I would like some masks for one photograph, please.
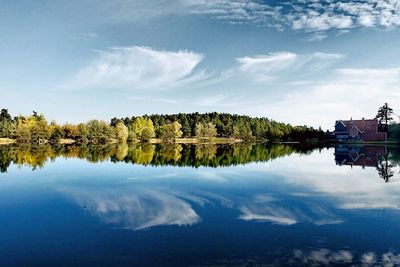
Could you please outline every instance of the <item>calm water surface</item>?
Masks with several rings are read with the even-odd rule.
[[[283,145],[187,146],[176,145],[162,146],[134,146],[121,145],[117,147],[52,147],[28,148],[0,146],[0,266],[248,266],[301,266],[336,265],[369,266],[378,265],[395,266],[400,264],[400,202],[399,149],[395,147],[342,146],[327,148]]]

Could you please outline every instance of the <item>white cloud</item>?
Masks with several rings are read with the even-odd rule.
[[[308,31],[321,31],[328,30],[332,28],[340,29],[344,29],[351,28],[353,25],[352,18],[348,16],[324,13],[319,13],[315,11],[308,11],[307,13],[301,14],[292,15],[289,17],[291,21],[292,27],[295,31],[296,30],[304,29]]]
[[[329,67],[334,63],[344,57],[343,55],[317,52],[315,53],[301,55],[289,52],[277,52],[264,55],[257,55],[257,56],[237,58],[237,60],[240,64],[239,69],[241,73],[247,75],[256,82],[262,83],[271,82],[279,78],[292,79],[304,74],[310,73],[314,74]]]
[[[134,101],[143,102],[141,101],[151,102],[155,102],[169,104],[176,104],[180,102],[178,101],[173,99],[165,98],[146,97],[137,96],[130,96],[127,98]]]
[[[247,23],[259,25],[264,25],[280,29],[289,28],[296,30],[301,30],[307,32],[318,32],[332,30],[339,30],[357,28],[364,28],[377,27],[388,29],[400,26],[400,3],[396,0],[382,0],[346,1],[331,1],[327,0],[319,1],[304,1],[300,0],[288,2],[279,2],[275,4],[269,4],[254,0],[195,0],[185,1],[181,0],[182,4],[188,8],[190,13],[204,15],[233,24],[240,24]],[[320,34],[310,39],[316,41],[322,40],[324,35]]]
[[[277,103],[273,103],[267,107],[258,111],[262,114],[269,114],[274,118],[278,118],[285,121],[296,124],[310,124],[316,127],[320,125],[326,129],[332,129],[332,123],[338,119],[369,117],[374,117],[376,111],[373,107],[377,108],[385,102],[389,102],[393,106],[400,106],[400,68],[353,68],[351,69],[340,69],[333,73],[332,77],[322,81],[306,84],[301,87],[297,87],[297,91],[286,93]]]
[[[293,261],[300,265],[304,265],[304,264],[313,266],[318,265],[346,265],[350,264],[355,266],[359,266],[358,264],[351,264],[359,262],[362,264],[360,266],[398,266],[400,263],[400,254],[394,254],[391,252],[386,252],[382,254],[379,254],[375,252],[367,252],[359,256],[355,255],[349,250],[342,250],[334,251],[326,248],[322,248],[317,250],[304,251],[299,249],[293,251]]]
[[[261,195],[259,194],[241,204],[239,208],[241,212],[239,219],[247,221],[266,222],[281,225],[291,225],[299,223],[311,223],[316,225],[339,224],[343,223],[343,220],[326,208],[318,204],[306,202],[306,198],[296,197],[294,201],[298,204],[293,206],[293,202],[285,202],[267,195]]]
[[[354,255],[350,251],[346,250],[332,251],[328,249],[323,248],[316,250],[312,250],[306,254],[301,250],[294,250],[294,259],[299,260],[304,264],[317,265],[327,265],[346,264],[352,263]]]
[[[201,106],[213,106],[220,105],[221,102],[226,99],[226,96],[222,94],[220,94],[218,95],[207,96],[202,98],[201,98],[193,103],[194,105]]]
[[[279,210],[275,211],[271,214],[262,214],[256,213],[252,211],[246,207],[245,207],[241,209],[242,214],[239,218],[245,221],[254,221],[265,222],[269,222],[280,225],[292,225],[297,223],[296,219],[291,216],[293,214],[286,214],[286,212],[283,213],[285,214],[280,214]]]
[[[185,50],[173,52],[169,51],[157,50],[148,47],[132,46],[115,48],[105,51],[98,51],[98,56],[85,67],[78,71],[71,81],[68,83],[68,87],[81,88],[96,88],[115,89],[138,90],[151,88],[160,89],[173,86],[179,83],[183,83],[187,80],[193,82],[203,78],[202,74],[199,75],[194,72],[195,67],[203,60],[204,55],[197,53]]]
[[[105,191],[87,190],[63,190],[61,191],[71,197],[77,204],[86,209],[92,214],[100,218],[103,222],[124,228],[134,230],[144,229],[157,226],[168,225],[192,225],[199,222],[200,218],[197,214],[187,202],[169,193],[157,191],[134,189],[130,188],[130,190],[109,190]]]
[[[277,161],[273,161],[268,167],[260,171],[271,172],[278,172],[284,179],[285,183],[300,188],[312,195],[317,196],[322,195],[326,200],[331,202],[335,208],[348,210],[361,209],[387,209],[400,210],[400,197],[397,192],[400,190],[400,181],[394,178],[390,183],[386,183],[379,177],[376,169],[371,167],[363,169],[361,166],[345,166],[339,167],[334,164],[333,149],[321,151],[315,151],[305,158],[300,155],[296,155]],[[321,216],[321,219],[339,219],[332,216]]]
[[[215,19],[227,21],[228,23],[235,24],[251,23],[256,24],[266,24],[270,26],[274,26],[275,22],[270,18],[279,19],[279,7],[273,7],[269,5],[260,3],[259,1],[245,0],[181,0],[181,3],[188,8],[190,13],[210,16]],[[277,25],[275,26],[279,28],[281,26]]]

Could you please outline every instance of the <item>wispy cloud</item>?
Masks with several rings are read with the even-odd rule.
[[[192,0],[188,1],[182,1],[189,9],[191,14],[199,14],[209,16],[215,19],[224,21],[234,24],[250,24],[263,25],[280,29],[284,29],[301,30],[307,32],[319,32],[308,40],[318,41],[323,39],[327,36],[324,32],[330,30],[338,30],[358,28],[372,28],[370,27],[389,29],[400,26],[400,5],[398,1],[394,0],[334,1],[327,0],[319,1],[315,0],[311,1],[300,0],[287,2],[285,1],[278,1],[274,4],[255,0]]]
[[[279,20],[279,11],[280,7],[273,7],[258,1],[244,0],[219,0],[215,1],[211,0],[191,0],[187,1],[180,1],[186,6],[190,8],[190,13],[195,14],[207,15],[213,18],[226,21],[232,24],[241,24],[248,23],[261,24],[273,26],[274,20]]]
[[[340,54],[334,54],[317,52],[315,53],[301,55],[289,52],[279,52],[275,53],[271,53],[266,55],[249,56],[247,57],[237,58],[238,63],[240,64],[239,68],[241,72],[248,75],[253,78],[254,81],[263,83],[272,81],[282,77],[286,78],[290,77],[294,78],[296,75],[310,73],[314,74],[329,67],[334,63],[343,58],[344,56]]]
[[[240,208],[241,214],[238,218],[245,221],[267,222],[280,225],[291,225],[299,223],[311,223],[316,225],[339,224],[344,222],[335,214],[325,207],[314,203],[308,202],[304,199],[296,197],[297,204],[295,207],[290,204],[284,202],[266,195],[257,195],[252,200],[242,204]]]
[[[300,260],[303,264],[310,265],[340,265],[352,263],[354,256],[351,251],[346,250],[332,251],[328,249],[322,248],[321,249],[309,251],[308,253],[304,253],[302,250],[294,250],[294,260]]]
[[[333,71],[331,77],[321,80],[302,85],[298,85],[296,91],[290,91],[283,95],[281,101],[268,106],[268,110],[259,112],[268,112],[274,117],[279,117],[289,122],[301,124],[308,124],[312,121],[314,126],[320,125],[325,128],[332,128],[332,122],[339,118],[348,118],[352,115],[354,118],[369,117],[374,117],[376,110],[370,106],[378,106],[383,103],[388,101],[394,105],[400,103],[400,85],[400,68],[349,68],[347,69],[340,69]],[[291,107],[286,109],[280,107]]]
[[[155,102],[161,103],[172,104],[176,104],[180,102],[174,99],[165,98],[161,98],[146,96],[148,97],[136,96],[129,96],[128,99],[135,101]]]
[[[375,168],[369,168],[363,169],[360,167],[343,166],[339,168],[332,163],[333,159],[332,150],[321,153],[316,151],[307,157],[307,164],[304,164],[305,160],[300,155],[288,158],[281,161],[275,161],[263,171],[270,172],[279,171],[287,184],[295,184],[303,189],[307,188],[307,192],[313,195],[323,195],[326,200],[332,201],[334,208],[344,209],[348,210],[359,209],[371,210],[372,209],[385,209],[400,210],[400,195],[397,193],[400,187],[400,181],[395,179],[388,183],[383,182],[379,177]],[[335,219],[335,217],[329,217],[325,216],[320,219]],[[295,170],[291,166],[298,166]],[[319,179],[322,175],[326,179]],[[299,112],[296,108],[293,112]]]
[[[325,248],[321,248],[316,250],[304,251],[299,249],[293,250],[293,257],[292,262],[299,264],[297,265],[317,266],[324,265],[322,266],[333,265],[348,265],[352,263],[359,262],[362,264],[359,266],[396,266],[400,264],[400,254],[395,254],[392,252],[377,253],[379,252],[368,251],[360,255],[354,255],[351,251],[347,250],[341,250],[335,251]]]
[[[185,50],[177,51],[170,51],[158,50],[148,47],[132,46],[130,47],[118,47],[105,51],[97,51],[97,55],[95,59],[86,66],[79,70],[67,84],[67,87],[71,87],[79,89],[83,88],[140,90],[147,89],[162,89],[167,87],[171,87],[178,83],[185,83],[185,81],[197,81],[202,78],[205,74],[198,74],[194,72],[197,65],[204,59],[204,55],[190,51]]]
[[[92,214],[100,218],[103,222],[132,230],[139,230],[157,226],[168,225],[193,225],[200,221],[200,218],[190,205],[186,201],[171,194],[159,191],[153,191],[136,189],[134,190],[119,190],[115,191],[111,190],[104,191],[98,190],[69,190],[65,189],[61,191],[69,196],[79,205],[86,208]]]
[[[297,222],[296,218],[291,215],[293,214],[288,213],[285,211],[280,210],[272,211],[270,210],[268,214],[258,213],[253,211],[246,207],[241,208],[242,216],[241,214],[239,218],[245,221],[250,221],[269,222],[280,225],[292,225],[297,223]]]
[[[221,104],[221,102],[227,98],[226,95],[219,94],[219,95],[206,96],[206,97],[201,98],[193,103],[194,105],[201,106],[214,106],[220,104]]]

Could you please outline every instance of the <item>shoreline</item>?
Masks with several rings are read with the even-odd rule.
[[[220,137],[205,139],[191,138],[177,138],[171,142],[164,141],[159,138],[153,138],[148,141],[150,142],[143,142],[139,140],[131,143],[144,144],[144,143],[155,144],[226,144],[241,143],[246,141],[240,139]],[[15,139],[5,138],[0,138],[0,145],[21,144],[26,144],[24,143],[18,143]],[[74,144],[77,142],[72,139],[61,139],[53,145],[65,145]],[[112,140],[109,142],[103,145],[113,144],[117,144],[116,140]],[[46,140],[43,144],[49,144],[50,142]],[[29,144],[31,143],[26,143]]]
[[[279,141],[257,140],[246,140],[234,138],[218,137],[213,138],[207,138],[203,139],[195,138],[177,138],[173,141],[166,141],[159,138],[153,138],[146,142],[138,140],[134,142],[126,142],[129,144],[190,144],[206,145],[207,144],[225,144],[248,143],[270,143],[291,144],[310,143],[317,144],[340,145],[383,145],[400,146],[399,142],[391,140],[387,141],[364,142],[364,141],[355,142],[351,142],[332,140],[323,140],[315,142],[287,141]],[[61,139],[56,143],[51,143],[47,140],[42,144],[60,145],[64,145],[79,144],[75,140],[71,139]],[[25,145],[33,143],[18,143],[15,139],[7,138],[0,138],[0,145],[23,144]],[[118,142],[115,140],[111,140],[103,145],[108,145],[115,144]]]

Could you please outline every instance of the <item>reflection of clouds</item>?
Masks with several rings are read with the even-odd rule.
[[[332,251],[328,249],[321,249],[317,250],[313,250],[307,253],[300,250],[294,250],[294,257],[297,261],[301,261],[303,264],[312,265],[318,264],[319,265],[329,265],[342,264],[351,263],[353,260],[353,254],[349,251],[346,250]]]
[[[297,187],[305,192],[296,193],[299,197],[301,193],[305,198],[308,194],[316,196],[318,194],[327,197],[333,197],[336,202],[336,206],[343,209],[376,209],[381,208],[400,209],[400,179],[392,179],[390,183],[384,183],[379,177],[375,168],[350,168],[350,166],[336,166],[334,162],[333,150],[325,151],[321,153],[315,151],[310,155],[306,157],[299,155],[293,155],[290,157],[271,162],[267,167],[259,165],[258,169],[264,171],[279,174],[289,186]]]
[[[399,266],[400,264],[400,254],[396,255],[391,252],[387,252],[382,255],[382,265],[385,266]]]
[[[246,221],[250,221],[271,222],[276,224],[285,225],[291,225],[297,223],[296,219],[295,218],[294,219],[292,214],[288,213],[286,210],[282,209],[275,210],[269,207],[264,207],[261,214],[260,211],[254,211],[246,207],[242,207],[241,210],[242,214],[239,218]]]
[[[222,183],[220,182],[227,182],[227,179],[221,175],[217,174],[218,173],[214,170],[199,170],[197,174],[198,177],[204,180],[216,182]]]
[[[313,250],[306,252],[302,250],[296,250],[293,252],[294,258],[289,261],[303,265],[309,265],[313,266],[318,265],[337,265],[350,264],[353,266],[400,266],[400,254],[396,255],[391,252],[387,252],[380,255],[374,252],[367,252],[359,256],[353,255],[352,251],[344,250],[333,251],[325,248],[320,248],[322,249]]]
[[[65,193],[71,197],[82,207],[88,208],[89,212],[97,216],[106,223],[122,226],[122,227],[135,230],[164,225],[192,225],[198,222],[200,218],[190,205],[182,199],[170,194],[161,191],[139,190],[124,190],[114,190],[100,191],[92,190],[88,191],[78,190],[64,190]]]
[[[267,195],[255,195],[251,201],[246,201],[240,208],[241,214],[238,218],[247,221],[269,222],[281,225],[290,225],[298,223],[312,223],[316,225],[339,224],[343,222],[343,221],[330,211],[322,206],[314,203],[302,202],[301,200],[281,201],[280,200]]]
[[[376,254],[373,252],[368,252],[362,255],[361,256],[361,263],[368,266],[368,265],[372,265],[376,263]]]

